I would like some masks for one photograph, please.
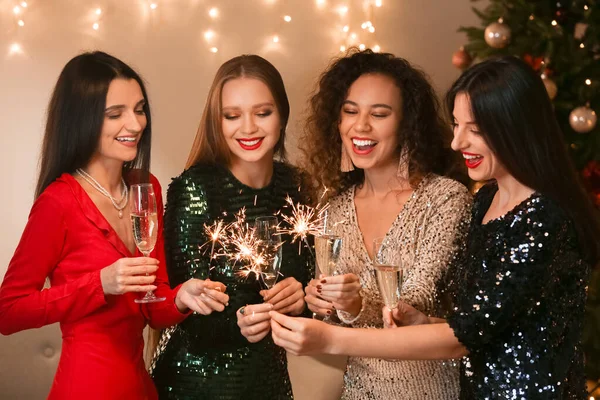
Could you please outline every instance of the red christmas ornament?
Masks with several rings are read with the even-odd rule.
[[[469,53],[465,51],[464,47],[462,47],[452,55],[452,62],[453,66],[462,70],[468,68],[471,64],[473,60]]]
[[[596,206],[600,207],[600,161],[596,160],[591,160],[586,166],[582,172],[583,179],[586,186],[591,193],[595,202]]]
[[[543,57],[534,57],[530,54],[526,54],[523,56],[523,60],[532,67],[535,71],[539,71],[543,65],[544,59]]]

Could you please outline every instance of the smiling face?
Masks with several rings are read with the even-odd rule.
[[[280,138],[282,126],[279,114],[272,94],[267,85],[258,79],[242,77],[230,80],[224,84],[221,95],[222,111],[222,131],[227,144],[231,152],[233,161],[257,162],[267,159],[272,160],[275,147]]]
[[[144,110],[145,100],[140,87],[137,81],[117,78],[113,80],[109,86],[106,99],[106,107],[104,113],[104,118],[98,147],[94,155],[95,160],[114,160],[120,162],[128,162],[134,160],[137,154],[138,144],[147,122]]]
[[[381,74],[363,74],[349,88],[347,97],[342,105],[339,125],[339,129],[343,145],[347,153],[356,167],[365,170],[386,166],[392,163],[397,163],[399,155],[398,146],[398,133],[401,120],[402,108],[401,92],[392,78]]]
[[[465,160],[469,176],[472,180],[479,181],[484,181],[492,179],[497,179],[507,174],[506,170],[489,147],[481,134],[472,114],[470,101],[468,96],[464,93],[458,93],[455,99],[453,114],[453,129],[454,137],[452,143],[453,150],[461,152]]]

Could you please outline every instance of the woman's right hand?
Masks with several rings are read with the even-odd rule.
[[[153,283],[156,277],[154,274],[158,268],[159,260],[148,257],[136,257],[134,258],[121,258],[109,266],[103,268],[100,272],[100,277],[104,293],[108,295],[120,295],[131,292],[143,292],[152,291],[157,288]]]
[[[332,303],[323,299],[319,297],[318,286],[320,283],[320,279],[312,279],[309,283],[305,288],[305,301],[309,309],[314,313],[321,316],[331,315],[334,308]]]
[[[412,306],[404,302],[400,301],[396,307],[392,310],[391,310],[385,305],[382,310],[382,315],[385,328],[394,328],[404,326],[426,324],[430,323],[429,317]]]
[[[273,310],[273,305],[269,303],[246,305],[237,310],[237,323],[243,336],[251,343],[255,343],[263,339],[271,330],[271,325],[269,311]]]

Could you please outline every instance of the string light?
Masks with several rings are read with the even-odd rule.
[[[369,32],[373,33],[375,32],[375,28],[372,26],[371,26],[368,28]]]
[[[350,26],[346,25],[342,28],[343,32],[347,32],[349,31],[349,27]]]
[[[272,39],[272,40],[274,43],[278,43],[279,41],[279,37],[276,35],[274,35]]]
[[[101,15],[102,11],[101,8],[97,8],[95,12],[97,15]]]
[[[378,7],[382,7],[382,0],[376,0],[375,2],[375,6]]]
[[[94,30],[98,30],[99,28],[99,23],[94,23],[93,26],[92,26]]]
[[[381,51],[381,49],[379,45],[374,45],[376,46],[373,46],[372,50],[377,53]]]
[[[551,23],[552,26],[557,26],[557,24],[558,24],[556,20],[553,20]]]
[[[27,8],[28,5],[27,2],[24,1],[20,3],[21,5],[21,7],[26,8]]]
[[[585,6],[584,4],[584,9],[585,11],[589,10],[589,8],[587,4]],[[593,400],[593,398],[589,398],[592,400]]]
[[[582,49],[586,47],[585,46],[584,43],[581,43],[579,47]]]
[[[219,13],[219,10],[215,7],[214,7],[209,10],[209,15],[211,18],[215,18],[218,17]]]
[[[20,45],[17,43],[13,43],[10,47],[9,51],[11,55],[12,54],[22,53],[22,49]]]
[[[204,38],[208,41],[210,41],[215,35],[214,31],[210,30],[207,30],[204,34]]]
[[[13,9],[13,13],[16,15],[20,14],[21,12],[21,8],[19,6],[15,6]]]
[[[362,51],[366,49],[366,48],[365,44],[362,44],[362,42],[359,46],[359,50],[360,50]]]
[[[355,33],[353,33],[350,35],[351,39],[355,40],[357,38],[357,34]]]
[[[338,9],[338,13],[342,16],[343,16],[347,13],[349,9],[348,6],[340,6]]]
[[[23,20],[19,20],[18,23],[19,26],[22,27],[26,24],[24,22]]]
[[[591,85],[592,81],[590,79],[586,79],[585,81],[586,85],[589,85],[587,86]]]
[[[150,8],[154,10],[155,9],[157,8],[157,4],[155,3],[151,3],[150,6]]]
[[[291,22],[292,19],[291,16],[287,15],[283,17],[284,21],[287,22]]]
[[[214,47],[210,48],[210,50],[212,53],[216,53],[218,52],[218,48],[217,47]]]
[[[326,0],[316,0],[316,3],[319,8],[323,7],[326,3]]]
[[[340,47],[340,52],[345,52],[346,50],[346,46],[342,45]]]

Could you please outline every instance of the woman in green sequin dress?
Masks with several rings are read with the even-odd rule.
[[[170,184],[168,191],[165,218],[165,239],[167,266],[171,284],[175,285],[192,277],[220,281],[226,285],[230,300],[224,311],[207,316],[193,314],[183,323],[163,333],[152,363],[152,375],[161,399],[292,399],[292,391],[287,369],[286,352],[272,342],[268,310],[275,310],[292,315],[300,315],[305,309],[303,288],[313,274],[309,249],[299,252],[298,243],[292,244],[289,237],[283,237],[283,260],[277,284],[270,290],[264,290],[254,276],[240,277],[239,267],[222,257],[210,259],[210,246],[201,246],[209,240],[203,228],[219,220],[232,222],[237,212],[244,208],[248,222],[256,217],[290,212],[285,202],[288,195],[297,203],[303,201],[301,190],[301,174],[292,166],[272,160],[275,155],[284,158],[285,127],[289,117],[289,104],[281,76],[269,62],[255,55],[244,55],[230,60],[221,66],[212,85],[199,129],[185,171]]]

